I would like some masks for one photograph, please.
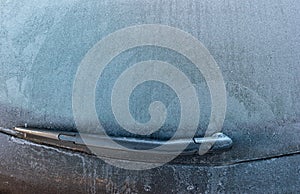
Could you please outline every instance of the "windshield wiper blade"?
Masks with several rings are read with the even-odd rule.
[[[222,151],[227,150],[232,147],[232,141],[229,137],[222,133],[217,133],[210,137],[195,137],[192,139],[179,139],[166,141],[162,140],[152,139],[144,139],[129,137],[109,137],[105,135],[97,134],[80,133],[74,132],[57,131],[46,129],[41,129],[20,127],[16,127],[12,130],[8,130],[4,131],[0,129],[0,131],[22,138],[30,140],[39,143],[61,147],[91,153],[88,148],[89,147],[99,148],[104,150],[117,151],[124,151],[128,152],[128,150],[139,153],[145,150],[160,146],[168,144],[171,149],[165,150],[161,150],[156,154],[170,154],[180,151],[176,148],[183,144],[190,144],[182,153],[183,155],[187,154],[189,155],[197,153],[199,149],[199,146],[203,143],[213,144],[212,149],[211,147],[210,152],[218,152]],[[115,144],[111,144],[112,140],[123,146],[115,146]]]

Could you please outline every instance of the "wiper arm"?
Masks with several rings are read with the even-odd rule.
[[[39,143],[61,147],[91,153],[86,147],[94,147],[106,150],[117,151],[128,151],[129,149],[122,149],[123,145],[129,148],[131,152],[139,152],[156,147],[167,144],[172,150],[169,149],[164,151],[164,150],[159,151],[159,154],[169,154],[173,152],[178,152],[177,147],[182,144],[189,144],[186,150],[183,151],[182,154],[195,154],[199,150],[199,146],[203,143],[213,144],[212,149],[211,147],[210,152],[217,152],[226,150],[231,148],[233,142],[229,137],[222,133],[217,133],[210,137],[195,137],[192,139],[179,139],[166,141],[160,140],[147,139],[143,139],[128,137],[109,137],[105,135],[70,132],[48,130],[46,129],[41,129],[20,127],[16,127],[12,130],[8,131],[1,131],[18,137],[23,138]],[[111,139],[121,145],[116,147],[115,144],[111,143]],[[89,140],[85,142],[81,139]]]

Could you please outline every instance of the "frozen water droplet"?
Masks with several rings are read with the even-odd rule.
[[[195,189],[195,187],[193,185],[189,185],[187,188],[188,191],[191,191]]]
[[[144,189],[146,192],[150,192],[151,190],[151,186],[147,185],[144,185]]]

